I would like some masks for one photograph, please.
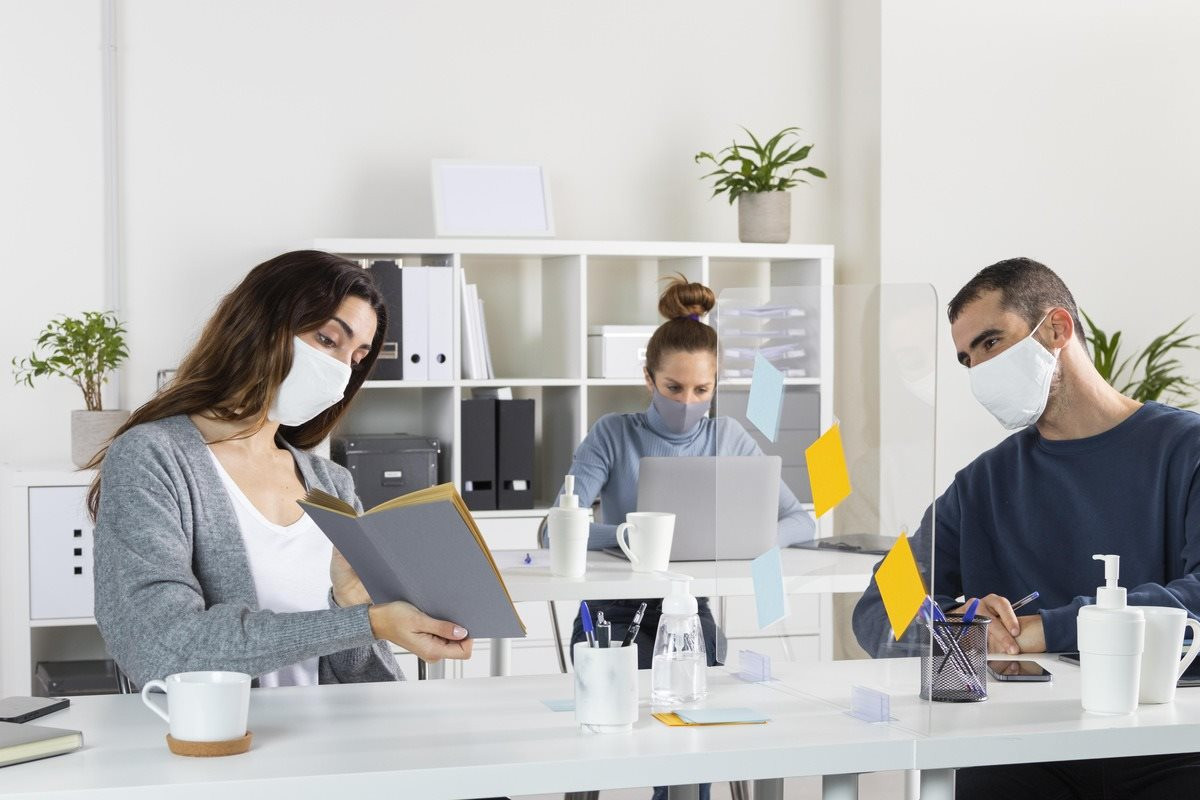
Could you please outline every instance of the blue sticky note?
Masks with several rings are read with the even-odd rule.
[[[778,547],[774,547],[752,561],[751,570],[755,594],[758,628],[762,629],[786,617],[786,598],[783,577],[781,553]]]
[[[676,715],[686,722],[692,724],[722,724],[745,723],[761,723],[769,721],[769,718],[748,708],[707,708],[707,709],[676,710]]]
[[[569,712],[575,710],[575,702],[574,698],[566,698],[564,699],[546,699],[541,701],[546,707],[555,712]]]
[[[755,361],[748,400],[747,419],[765,435],[770,441],[775,442],[778,434],[784,390],[784,375],[759,353],[755,357]]]

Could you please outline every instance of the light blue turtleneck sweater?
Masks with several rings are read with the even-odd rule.
[[[670,431],[654,407],[644,412],[606,415],[596,422],[577,450],[570,470],[581,506],[590,507],[599,495],[600,508],[590,530],[589,549],[616,547],[615,529],[628,513],[637,510],[637,488],[640,459],[646,456],[666,456],[761,455],[762,451],[737,421],[726,417],[705,417],[691,430],[681,435]],[[803,509],[790,489],[781,481],[778,513],[780,546],[787,546],[812,539],[815,533],[814,519]]]

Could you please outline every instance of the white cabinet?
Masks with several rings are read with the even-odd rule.
[[[84,508],[87,487],[32,487],[28,489],[30,600],[30,620],[41,620],[92,617],[94,605],[92,543],[92,525]]]

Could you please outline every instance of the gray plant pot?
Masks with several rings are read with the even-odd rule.
[[[96,411],[80,410],[72,410],[71,415],[71,431],[72,461],[77,467],[84,468],[99,450],[103,448],[129,416],[131,412],[124,410]]]
[[[738,199],[739,237],[740,242],[769,243],[785,243],[789,241],[791,214],[790,193],[784,191],[741,194]]]

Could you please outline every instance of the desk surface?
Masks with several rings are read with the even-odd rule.
[[[552,793],[593,789],[904,769],[943,769],[977,765],[1200,751],[1200,689],[1181,689],[1174,705],[1145,706],[1131,716],[1093,716],[1080,708],[1078,669],[1043,657],[1055,674],[1053,684],[989,684],[990,700],[974,704],[928,704],[916,699],[919,663],[916,659],[776,665],[780,679],[764,685],[744,683],[724,670],[710,671],[709,707],[747,706],[770,715],[767,725],[671,729],[650,718],[645,704],[632,735],[581,735],[571,713],[551,712],[540,701],[572,696],[572,676],[552,675],[508,678],[254,690],[249,718],[256,741],[250,754],[222,759],[191,759],[170,755],[164,743],[165,726],[134,696],[77,698],[68,711],[45,717],[44,725],[84,730],[86,748],[70,755],[0,769],[0,795],[119,797],[160,795],[168,785],[172,798],[261,798],[268,789],[300,798],[363,796],[382,789],[394,796],[437,798]],[[868,724],[845,715],[851,687],[859,683],[891,692],[894,723]],[[642,672],[642,697],[647,696],[648,672]]]
[[[672,729],[651,718],[645,705],[632,735],[581,735],[572,712],[551,712],[540,700],[572,697],[572,676],[562,675],[254,690],[249,721],[255,737],[251,753],[228,758],[192,759],[171,755],[164,744],[165,725],[134,696],[78,697],[68,711],[45,717],[44,725],[83,730],[86,748],[68,755],[4,768],[0,773],[0,795],[117,797],[162,796],[169,785],[171,798],[258,797],[320,798],[377,796],[443,798],[527,794],[905,768],[912,760],[911,734],[899,728],[865,725],[820,700],[744,682],[721,670],[711,671],[708,706],[749,706],[773,717],[767,725]],[[642,698],[648,695],[649,672],[642,671]]]
[[[580,601],[594,598],[611,599],[661,598],[670,592],[670,577],[665,573],[634,573],[627,560],[602,551],[589,551],[586,576],[578,579],[554,577],[547,565],[506,567],[501,571],[513,601]],[[869,583],[874,565],[880,560],[879,556],[839,552],[788,548],[781,551],[786,591],[791,594],[863,591]],[[691,593],[697,596],[741,596],[754,594],[750,561],[701,561],[697,562],[671,562],[670,572],[688,575],[693,578]]]

